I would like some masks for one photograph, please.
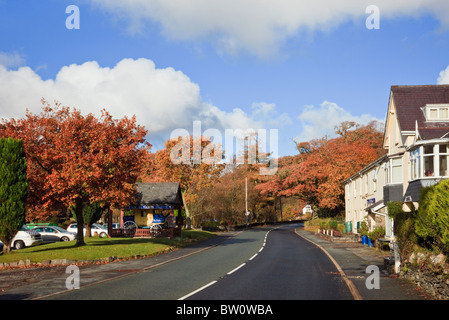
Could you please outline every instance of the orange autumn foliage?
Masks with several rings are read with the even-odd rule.
[[[315,204],[319,207],[328,209],[335,212],[344,207],[344,191],[342,183],[347,178],[378,158],[383,154],[382,145],[383,134],[376,128],[377,123],[371,123],[365,126],[360,126],[351,122],[344,122],[335,130],[339,137],[331,139],[324,138],[307,142],[297,143],[299,154],[293,157],[285,157],[280,159],[278,173],[259,185],[258,189],[263,193],[268,193],[278,196],[296,196],[310,204]]]
[[[148,132],[141,126],[137,125],[135,117],[131,118],[114,119],[105,109],[99,118],[92,114],[84,115],[78,110],[62,106],[58,103],[53,107],[43,99],[43,111],[37,115],[27,111],[25,118],[4,120],[0,128],[0,137],[12,137],[23,140],[28,164],[27,174],[30,186],[30,195],[28,199],[28,220],[39,220],[60,209],[71,207],[75,209],[78,225],[82,227],[82,207],[87,204],[98,202],[115,206],[128,206],[134,196],[133,185],[141,171],[141,167],[148,155],[151,145],[143,140]],[[80,235],[78,239],[79,245],[84,243]],[[79,229],[79,234],[84,233]]]

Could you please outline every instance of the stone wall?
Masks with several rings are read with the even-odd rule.
[[[423,289],[423,291],[437,299],[449,300],[449,265],[446,258],[443,254],[436,255],[420,253],[413,253],[403,264],[399,276],[413,282],[414,284]]]

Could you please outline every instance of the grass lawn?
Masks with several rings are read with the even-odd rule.
[[[137,256],[149,256],[173,250],[173,249],[185,246],[197,241],[205,240],[215,235],[208,231],[183,230],[183,242],[178,239],[154,238],[156,239],[138,238],[134,239],[130,238],[85,238],[86,246],[75,247],[75,241],[67,242],[59,242],[21,249],[22,250],[12,250],[9,254],[0,254],[0,262],[4,262],[8,263],[23,260],[29,260],[33,263],[40,263],[45,260],[63,259],[80,261],[83,260],[93,260],[112,257],[123,258],[123,259],[130,258]]]

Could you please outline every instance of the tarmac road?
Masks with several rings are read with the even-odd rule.
[[[194,295],[190,299],[206,300],[208,299],[231,300],[350,300],[354,298],[335,266],[323,251],[294,233],[294,229],[299,225],[284,225],[270,231],[267,236],[265,244],[257,254],[238,269],[222,278],[214,284]]]
[[[368,275],[365,271],[368,265],[381,265],[383,260],[372,248],[366,248],[358,244],[341,244],[329,242],[303,230],[300,224],[282,224],[274,226],[250,229],[241,232],[225,233],[204,242],[154,257],[80,268],[81,289],[67,290],[64,284],[68,276],[65,272],[65,267],[61,267],[44,270],[28,270],[29,274],[36,274],[30,280],[7,288],[4,292],[0,292],[0,300],[35,299],[64,300],[275,300],[323,300],[358,299],[381,300],[403,299],[420,300],[427,298],[405,281],[380,273],[380,290],[370,290],[366,288],[365,280]],[[21,278],[12,271],[1,271],[0,280],[12,277]]]
[[[50,299],[89,300],[102,299],[111,300],[118,299],[141,300],[175,300],[179,299],[212,300],[247,300],[328,299],[354,299],[335,266],[324,253],[311,243],[297,236],[293,231],[299,225],[283,225],[276,228],[257,228],[242,232],[213,248],[186,258],[155,268],[98,284],[48,297]]]

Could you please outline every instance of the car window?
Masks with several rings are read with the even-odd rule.
[[[38,232],[43,232],[43,228],[39,228],[41,227],[37,228],[32,229]]]

